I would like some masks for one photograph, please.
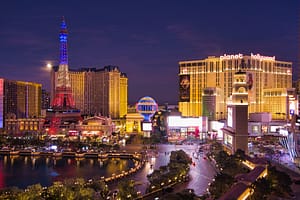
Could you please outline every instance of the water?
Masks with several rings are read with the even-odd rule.
[[[103,176],[108,177],[113,174],[118,174],[135,166],[132,160],[114,158],[110,159],[87,159],[43,157],[19,156],[16,157],[12,156],[0,156],[0,189],[2,188],[15,186],[23,189],[30,185],[39,183],[43,186],[50,186],[55,181],[62,181],[69,178],[84,178],[85,180],[92,179],[99,179]]]

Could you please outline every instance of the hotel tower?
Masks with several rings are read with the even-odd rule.
[[[225,54],[221,56],[211,56],[201,60],[179,61],[179,110],[183,116],[208,116],[211,120],[226,118],[227,114],[226,108],[226,104],[230,99],[232,95],[234,80],[233,78],[235,73],[241,70],[245,72],[247,77],[248,91],[248,113],[261,112],[270,112],[273,119],[288,119],[292,108],[293,98],[289,98],[295,94],[295,90],[292,87],[292,63],[290,62],[276,60],[275,56],[263,56],[259,54],[255,54],[245,55],[240,53],[229,55]]]
[[[72,92],[75,102],[75,107],[80,109],[81,113],[85,115],[95,115],[109,116],[114,119],[118,119],[124,117],[127,113],[127,97],[128,79],[126,74],[120,71],[119,66],[106,66],[102,68],[91,68],[69,69],[70,84]],[[58,74],[58,68],[54,67],[51,74],[52,86],[55,89],[55,81]],[[52,93],[54,92],[52,89]]]
[[[53,67],[51,71],[51,96],[52,102],[51,106],[55,114],[57,111],[71,115],[76,114],[80,110],[81,115],[99,115],[108,116],[114,119],[118,119],[124,117],[127,113],[127,83],[128,79],[126,74],[121,72],[117,66],[106,66],[103,68],[98,69],[94,68],[81,68],[77,70],[69,69],[68,64],[67,42],[68,30],[64,19],[63,19],[59,36],[60,44],[60,62],[58,67]],[[53,119],[62,118],[59,116],[54,116]],[[61,123],[63,120],[59,120]],[[52,125],[54,122],[52,119]]]

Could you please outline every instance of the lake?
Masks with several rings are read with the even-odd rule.
[[[102,177],[108,177],[114,174],[118,174],[123,171],[127,171],[135,166],[133,160],[121,159],[117,158],[103,159],[68,158],[46,157],[41,156],[37,157],[27,156],[0,156],[0,188],[2,188],[14,186],[25,189],[27,186],[39,183],[43,186],[50,186],[53,182],[71,178],[84,178],[85,180],[92,179],[99,179]]]

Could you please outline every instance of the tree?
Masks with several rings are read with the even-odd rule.
[[[172,151],[170,157],[170,163],[174,162],[177,163],[190,164],[192,163],[192,159],[182,150],[177,150],[179,151]]]
[[[226,154],[228,153],[224,151],[220,151],[215,157],[215,159],[220,169],[222,169],[222,172],[225,173],[230,174],[228,175],[234,176],[237,174],[241,173],[245,173],[249,171],[249,170],[242,165],[241,161],[244,160],[245,160],[245,155],[243,151],[242,150],[238,150],[236,154],[232,155]]]
[[[161,188],[172,182],[186,179],[187,178],[187,174],[189,170],[189,165],[190,165],[192,161],[190,157],[182,150],[178,150],[180,151],[173,151],[171,152],[170,161],[167,166],[163,166],[158,170],[153,170],[155,171],[151,174],[147,176],[150,183],[150,185],[147,189],[147,191],[152,191]]]
[[[75,197],[77,197],[74,199],[81,199],[92,200],[94,195],[94,191],[95,192],[93,189],[84,187],[80,187],[80,189],[75,193]]]
[[[49,199],[65,199],[64,196],[65,198],[67,193],[66,191],[66,187],[64,187],[64,185],[60,182],[54,182],[52,186],[48,187],[47,192],[46,198]],[[75,196],[69,193],[69,197],[73,197]]]
[[[18,198],[18,194],[24,191],[16,187],[11,187],[9,188],[5,188],[1,190],[0,191],[0,199],[13,200],[14,200]]]
[[[95,191],[91,188],[87,187],[85,180],[82,178],[77,178],[75,179],[66,179],[64,182],[64,188],[66,188],[67,189],[63,191],[68,195],[73,197],[70,199],[92,199],[93,196]]]
[[[250,200],[255,200],[266,199],[267,197],[271,192],[271,185],[268,179],[264,178],[260,178],[254,182],[251,187],[253,190],[254,191],[250,198]]]
[[[133,199],[137,198],[137,192],[134,187],[135,182],[132,180],[123,180],[119,182],[118,187],[119,192],[118,190],[117,198],[119,198],[123,200],[130,199],[130,200]]]
[[[287,197],[292,191],[291,187],[292,183],[292,181],[289,175],[284,172],[280,171],[277,170],[276,167],[273,166],[268,168],[268,175],[267,177],[271,184],[272,192],[275,195],[281,197]]]
[[[237,150],[234,155],[235,159],[238,161],[245,161],[246,160],[246,156],[244,151],[240,149],[237,149]]]
[[[165,195],[165,196],[161,198],[164,200],[183,200],[181,199],[188,200],[192,200],[197,199],[195,194],[194,191],[195,190],[189,189],[185,189],[181,191],[176,193],[176,194],[173,193]]]
[[[226,162],[229,158],[229,155],[226,153],[228,152],[226,152],[222,150],[221,152],[220,150],[220,152],[216,154],[215,159],[215,160],[218,164],[220,168],[225,168],[226,166]]]
[[[234,178],[233,177],[229,175],[224,173],[219,173],[221,174],[217,174],[216,178],[215,176],[215,181],[211,184],[209,188],[209,192],[211,193],[214,198],[214,199],[218,199],[223,194],[230,189],[230,188],[234,182]]]

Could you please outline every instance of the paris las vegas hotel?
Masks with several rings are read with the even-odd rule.
[[[201,60],[179,61],[179,110],[183,116],[191,116],[195,117],[202,116],[207,116],[211,120],[225,119],[227,115],[226,110],[226,105],[232,95],[233,77],[236,72],[241,71],[246,72],[247,76],[248,94],[248,113],[266,112],[271,113],[272,119],[289,119],[292,112],[297,112],[296,93],[292,86],[292,63],[290,62],[276,60],[275,56],[265,56],[258,54],[251,53],[250,55],[245,55],[240,53],[230,55],[226,54],[219,56],[210,56]]]

